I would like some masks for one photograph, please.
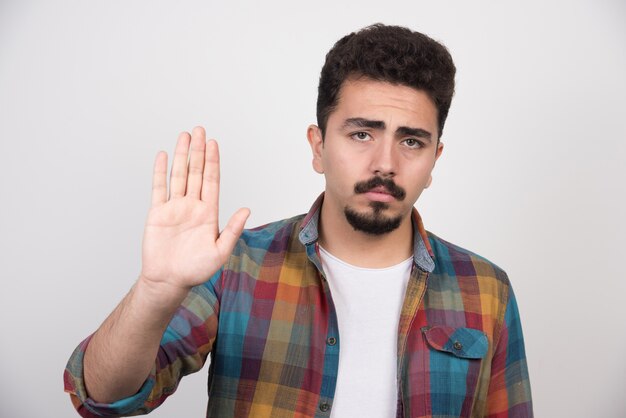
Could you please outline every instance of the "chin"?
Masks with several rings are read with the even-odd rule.
[[[401,215],[393,216],[382,213],[388,206],[385,202],[372,202],[371,206],[373,210],[366,213],[359,212],[350,207],[346,206],[344,210],[344,214],[348,223],[352,226],[354,230],[368,234],[377,236],[386,234],[395,230],[400,226],[403,217]]]

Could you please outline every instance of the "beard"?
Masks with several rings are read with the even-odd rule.
[[[365,213],[361,213],[348,206],[344,207],[344,214],[348,222],[356,231],[360,231],[372,235],[382,235],[390,232],[396,229],[400,226],[402,219],[402,215],[392,216],[385,215],[384,211],[389,208],[388,204],[384,202],[375,201],[370,203],[371,212]],[[354,188],[355,194],[362,194],[381,186],[385,188],[387,192],[400,201],[404,199],[406,195],[405,191],[394,183],[392,179],[384,179],[380,177],[375,177],[367,181],[357,183]]]
[[[381,214],[383,210],[388,208],[387,204],[383,202],[371,202],[372,213],[360,213],[353,209],[347,206],[344,209],[344,214],[348,222],[356,231],[360,231],[372,235],[382,235],[390,232],[398,228],[402,220],[402,215],[391,217]]]

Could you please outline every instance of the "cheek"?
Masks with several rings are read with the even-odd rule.
[[[328,153],[323,156],[322,162],[325,172],[330,174],[333,178],[344,178],[349,177],[350,173],[354,168],[356,166],[354,161],[351,159]]]
[[[347,159],[342,159],[335,158],[331,159],[325,159],[324,164],[324,173],[327,187],[341,194],[350,194],[353,192],[355,183],[362,180],[355,171],[354,163]]]
[[[408,188],[410,188],[414,194],[419,194],[428,184],[432,170],[430,166],[425,164],[417,167],[411,171],[411,177],[406,183]]]

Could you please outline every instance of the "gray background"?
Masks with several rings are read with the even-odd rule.
[[[148,207],[152,161],[159,149],[172,151],[177,133],[201,123],[221,143],[223,166],[222,219],[241,205],[252,209],[249,227],[306,211],[323,186],[323,178],[312,171],[305,129],[314,119],[317,81],[325,53],[342,35],[374,22],[407,25],[447,44],[458,66],[458,86],[443,139],[447,147],[435,170],[433,186],[417,202],[428,229],[446,239],[480,253],[506,269],[512,279],[522,315],[537,417],[621,417],[626,412],[626,328],[623,320],[625,239],[626,75],[626,7],[624,1],[356,1],[274,2],[154,1],[0,1],[0,280],[0,371],[0,417],[75,417],[62,385],[62,370],[74,346],[97,327],[131,286],[140,269],[141,236]],[[206,369],[182,382],[178,393],[152,415],[156,417],[202,417],[206,406]]]

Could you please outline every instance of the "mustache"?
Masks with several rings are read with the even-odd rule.
[[[366,193],[377,187],[384,187],[388,193],[398,200],[402,200],[405,198],[406,194],[405,190],[396,184],[392,179],[379,177],[374,177],[368,180],[356,183],[354,187],[354,193],[359,194]]]

